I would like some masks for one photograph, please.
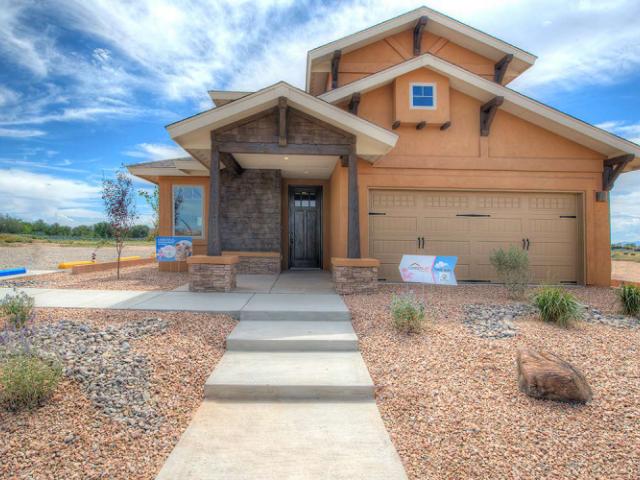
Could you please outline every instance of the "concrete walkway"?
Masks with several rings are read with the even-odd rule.
[[[253,303],[254,308],[242,310],[239,323],[227,339],[227,351],[207,381],[205,387],[205,399],[160,472],[156,480],[245,480],[252,479],[275,480],[295,479],[370,480],[407,479],[399,457],[387,433],[374,401],[374,386],[358,349],[357,339],[348,315],[337,320],[334,312],[319,308],[322,304],[345,305],[336,294],[313,295],[271,294],[271,298],[285,297],[299,300],[280,303],[275,309],[263,297]],[[299,309],[310,295],[309,308],[303,317]],[[321,296],[323,303],[314,302]],[[295,319],[296,314],[306,320]]]

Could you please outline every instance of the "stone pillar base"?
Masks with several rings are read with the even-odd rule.
[[[189,290],[193,292],[229,292],[236,288],[236,282],[237,268],[239,261],[239,257],[235,256],[215,256],[197,255],[188,258],[187,262],[189,271]]]
[[[225,256],[237,256],[241,259],[238,265],[238,274],[272,274],[276,275],[280,273],[281,269],[281,261],[282,255],[278,252],[230,252],[224,251],[221,253]]]
[[[378,269],[380,264],[379,260],[370,258],[359,259],[341,258],[331,258],[333,279],[337,293],[342,295],[359,294],[369,294],[376,293],[378,288]]]

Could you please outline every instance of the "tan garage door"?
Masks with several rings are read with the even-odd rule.
[[[500,247],[507,248],[511,245],[528,250],[534,280],[538,282],[552,282],[581,283],[581,213],[579,197],[574,194],[415,191],[403,190],[374,190],[370,192],[369,227],[370,255],[381,260],[380,277],[389,281],[399,281],[398,265],[403,254],[444,255],[458,256],[457,276],[459,280],[474,281],[496,281],[495,272],[489,262],[491,252]]]

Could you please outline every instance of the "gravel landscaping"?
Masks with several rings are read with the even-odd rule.
[[[48,288],[81,289],[114,290],[172,290],[188,283],[188,272],[160,272],[156,263],[145,265],[123,268],[120,273],[120,279],[116,279],[116,270],[71,275],[70,271],[15,279],[11,280],[0,281],[0,287],[25,287]]]
[[[154,478],[202,400],[204,382],[224,352],[225,340],[235,323],[229,316],[193,313],[62,309],[38,309],[36,322],[29,334],[34,345],[44,352],[55,354],[65,367],[65,378],[49,401],[36,411],[13,413],[0,409],[0,478],[70,479],[74,478],[145,479]]]
[[[376,399],[386,425],[411,479],[473,478],[564,479],[584,478],[635,479],[640,477],[640,367],[640,329],[637,322],[619,315],[615,291],[597,288],[572,288],[571,292],[590,308],[585,320],[569,330],[539,322],[527,306],[508,300],[502,287],[464,285],[457,287],[425,287],[425,302],[430,320],[423,333],[416,335],[397,334],[392,328],[388,306],[393,291],[404,291],[405,287],[385,287],[377,295],[344,297],[351,311],[361,350],[377,388]],[[580,406],[533,399],[517,390],[516,349],[524,347],[555,353],[582,370],[593,390],[594,398],[588,405]]]

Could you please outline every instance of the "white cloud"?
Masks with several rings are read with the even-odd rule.
[[[640,144],[640,123],[632,123],[620,121],[608,121],[595,125],[598,127],[628,139],[633,142]]]
[[[640,241],[640,171],[623,173],[616,181],[614,188],[611,193],[611,219],[612,239],[614,242],[627,241]]]
[[[0,128],[0,137],[19,138],[26,138],[43,136],[47,133],[41,130],[31,129],[18,129],[4,128]]]
[[[43,173],[37,173],[15,168],[0,169],[0,204],[4,213],[30,220],[34,220],[40,218],[46,221],[57,221],[61,223],[70,224],[77,222],[95,222],[103,219],[100,213],[100,187],[83,181],[67,179]]]
[[[123,152],[126,155],[131,157],[152,160],[159,160],[183,157],[187,157],[190,155],[177,145],[158,144],[148,143],[143,143],[135,146],[133,149]]]
[[[14,166],[18,166],[25,167],[29,169],[40,169],[49,170],[72,173],[87,173],[88,170],[74,168],[70,168],[65,165],[71,164],[52,164],[44,162],[14,159],[0,158],[0,164],[4,164]]]

